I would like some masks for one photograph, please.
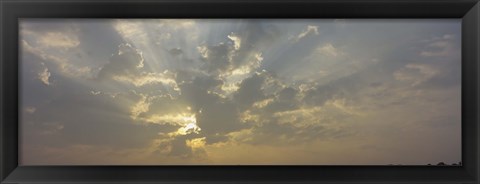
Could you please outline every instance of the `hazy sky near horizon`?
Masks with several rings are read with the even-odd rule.
[[[21,19],[20,24],[20,120],[20,164],[25,165],[148,165],[220,164],[275,165],[279,164],[308,165],[376,165],[394,164],[415,165],[435,164],[439,162],[454,163],[461,161],[461,19],[455,19],[369,19],[308,19],[302,20],[266,19]]]

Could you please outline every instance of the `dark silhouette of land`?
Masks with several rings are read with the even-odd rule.
[[[461,166],[462,164],[462,162],[455,163],[449,164],[447,164],[443,162],[438,162],[440,163],[435,164],[437,165],[427,164],[429,166]]]
[[[462,162],[455,163],[449,164],[447,164],[443,162],[440,162],[436,164],[427,164],[427,166],[461,166],[462,164]],[[404,164],[402,164],[388,164],[391,166],[400,166]]]

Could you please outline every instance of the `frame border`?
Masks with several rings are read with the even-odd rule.
[[[480,4],[478,0],[325,0],[301,0],[297,1],[265,0],[142,0],[138,1],[128,0],[0,0],[0,114],[0,183],[68,183],[72,182],[91,183],[124,183],[128,182],[143,183],[208,183],[212,182],[221,183],[381,183],[459,183],[469,184],[479,183],[480,152],[479,139],[480,128],[478,119],[480,102],[478,96],[480,89],[478,72],[480,68]],[[227,166],[18,166],[18,22],[19,18],[462,18],[462,167],[406,166]]]

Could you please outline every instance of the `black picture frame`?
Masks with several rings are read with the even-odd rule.
[[[0,0],[0,53],[1,59],[0,104],[0,183],[180,183],[390,183],[458,183],[469,184],[479,183],[480,174],[479,135],[479,77],[480,29],[480,4],[478,0],[325,0],[301,0],[297,1],[265,0],[145,0],[138,1],[130,0],[36,0]],[[457,167],[425,166],[18,166],[18,91],[18,23],[20,18],[294,18],[458,18],[462,19],[462,165]]]

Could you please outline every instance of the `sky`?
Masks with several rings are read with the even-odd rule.
[[[461,19],[175,19],[20,19],[20,69],[20,165],[386,165],[390,164],[417,165],[435,164],[440,162],[457,163],[461,161]]]

